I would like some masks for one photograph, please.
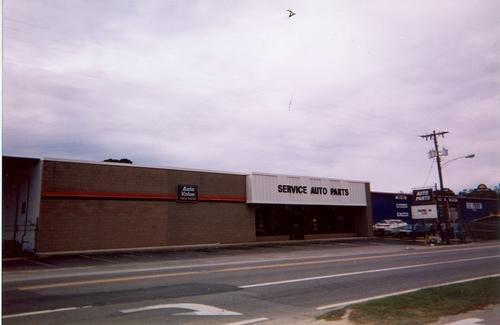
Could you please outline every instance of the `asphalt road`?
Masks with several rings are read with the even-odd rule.
[[[364,241],[226,249],[214,249],[185,252],[145,253],[129,253],[110,255],[87,255],[20,262],[12,265],[4,265],[3,278],[3,301],[2,321],[6,324],[188,324],[267,323],[271,324],[310,323],[317,316],[345,302],[417,288],[500,273],[500,242],[492,242],[436,247],[428,247],[397,242]]]

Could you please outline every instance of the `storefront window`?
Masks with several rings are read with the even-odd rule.
[[[262,204],[256,206],[256,232],[257,236],[266,236],[289,235],[293,233],[310,234],[355,233],[355,222],[356,208],[350,207],[319,206],[297,205],[266,205]]]

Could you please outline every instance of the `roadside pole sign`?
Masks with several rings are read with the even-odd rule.
[[[434,196],[432,188],[428,188],[424,189],[413,190],[413,201],[411,209],[412,219],[437,219],[438,215],[437,210],[437,205]]]
[[[434,201],[433,191],[431,187],[427,189],[423,189],[415,190],[413,192],[413,204],[416,205],[426,204],[433,203]]]
[[[438,215],[437,214],[437,208],[436,204],[433,204],[429,205],[415,205],[411,207],[412,215],[412,219],[437,219]]]

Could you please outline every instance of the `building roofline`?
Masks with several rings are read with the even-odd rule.
[[[75,163],[86,164],[99,165],[121,167],[128,167],[143,168],[154,169],[171,170],[193,172],[199,172],[220,174],[224,174],[244,176],[248,175],[248,173],[243,173],[222,171],[210,170],[196,169],[184,168],[168,166],[159,166],[138,164],[134,164],[111,162],[102,162],[81,160],[77,160],[58,158],[49,157],[45,157],[41,160],[46,161],[62,162]]]
[[[408,193],[404,192],[406,193],[396,192],[391,192],[375,191],[369,191],[372,193],[379,194],[383,194],[400,195],[407,195],[411,196],[413,195],[412,193]]]
[[[297,177],[302,178],[319,179],[324,180],[341,181],[345,181],[355,183],[370,184],[370,181],[352,180],[344,179],[327,177],[315,176],[294,175],[282,174],[271,173],[261,172],[256,172],[254,171],[247,175],[252,175],[273,176],[278,176]]]
[[[20,159],[34,160],[38,161],[42,160],[41,158],[29,157],[16,156],[8,155],[2,155],[2,158]]]
[[[30,159],[35,160],[60,162],[75,163],[97,165],[108,166],[123,167],[146,168],[152,169],[171,170],[191,172],[198,172],[219,174],[223,174],[243,176],[257,175],[270,176],[280,176],[297,177],[338,181],[345,181],[355,183],[370,184],[370,181],[352,180],[337,178],[317,176],[293,175],[264,172],[258,172],[252,171],[251,173],[237,172],[231,172],[219,170],[191,169],[182,167],[149,165],[145,164],[133,164],[113,162],[96,161],[72,159],[49,157],[38,158],[14,156],[4,156],[2,157],[9,158]]]

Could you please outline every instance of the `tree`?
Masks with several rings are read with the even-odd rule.
[[[103,162],[107,162],[122,163],[132,164],[133,162],[130,160],[126,158],[116,159],[108,158],[110,159],[103,160]]]
[[[480,184],[477,188],[471,189],[465,189],[459,192],[459,196],[471,197],[484,198],[491,198],[496,199],[499,197],[500,193],[500,184],[496,185],[493,190],[489,188],[482,184]]]

